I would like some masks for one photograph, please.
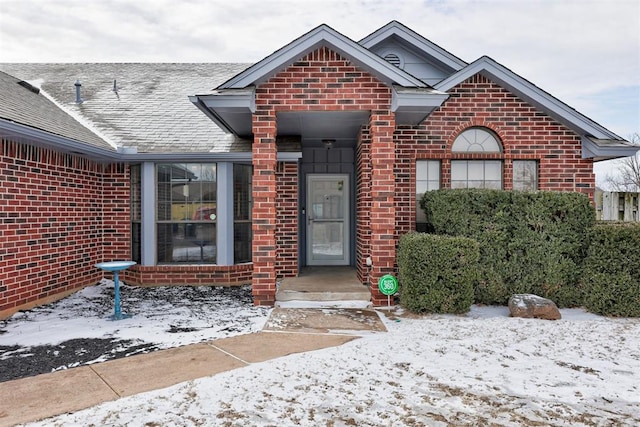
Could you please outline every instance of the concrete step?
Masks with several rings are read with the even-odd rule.
[[[357,300],[370,301],[371,295],[369,291],[362,285],[363,290],[344,292],[346,291],[311,291],[287,289],[279,290],[276,295],[276,301],[291,301],[295,300],[316,301],[330,301]]]
[[[359,301],[363,303],[369,303],[371,298],[370,290],[358,280],[355,269],[348,267],[313,267],[303,269],[298,277],[286,278],[280,282],[276,295],[276,302],[306,301],[311,302],[326,302],[333,306],[335,302],[349,301]]]

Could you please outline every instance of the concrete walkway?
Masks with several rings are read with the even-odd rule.
[[[0,426],[13,426],[87,408],[108,401],[135,394],[171,386],[183,382],[212,375],[291,354],[316,350],[341,345],[365,333],[387,331],[377,313],[371,310],[353,309],[293,309],[275,308],[264,330],[260,332],[154,352],[56,372],[0,383]]]

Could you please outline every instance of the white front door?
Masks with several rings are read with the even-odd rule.
[[[308,174],[307,179],[307,265],[349,265],[349,232],[349,202],[350,198],[349,191],[349,175],[332,175]]]

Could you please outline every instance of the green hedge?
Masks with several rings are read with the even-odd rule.
[[[585,264],[583,282],[586,291],[585,306],[590,312],[610,316],[640,317],[640,224],[634,223],[609,223],[595,226],[590,232],[591,242]]]
[[[473,284],[477,279],[477,275],[479,255],[479,247],[477,242],[469,238],[440,236],[420,233],[410,233],[401,237],[398,250],[399,281],[400,287],[400,303],[410,311],[418,313],[464,313],[468,311],[473,303]]]
[[[566,192],[530,192],[472,189],[444,189],[425,193],[420,205],[427,215],[428,228],[437,234],[470,237],[480,244],[480,264],[478,280],[475,284],[475,302],[485,304],[505,304],[513,293],[532,293],[554,300],[559,307],[583,305],[583,292],[579,285],[580,273],[588,245],[588,231],[595,222],[595,212],[586,195]]]

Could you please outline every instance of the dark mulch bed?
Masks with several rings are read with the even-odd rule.
[[[167,287],[149,288],[122,286],[122,302],[123,312],[134,313],[133,322],[114,323],[106,320],[113,311],[113,283],[101,283],[54,303],[19,313],[8,319],[0,322],[0,382],[7,381],[50,372],[154,351],[165,348],[252,332],[256,321],[267,317],[269,310],[263,307],[252,307],[251,287]],[[15,344],[25,341],[19,336],[51,328],[51,344],[33,345]],[[103,337],[83,337],[83,327],[77,321],[95,328],[105,328]],[[59,342],[54,336],[63,336],[57,328],[64,328],[64,336],[74,335],[73,327],[79,329],[76,337]],[[129,339],[133,334],[138,338]]]

